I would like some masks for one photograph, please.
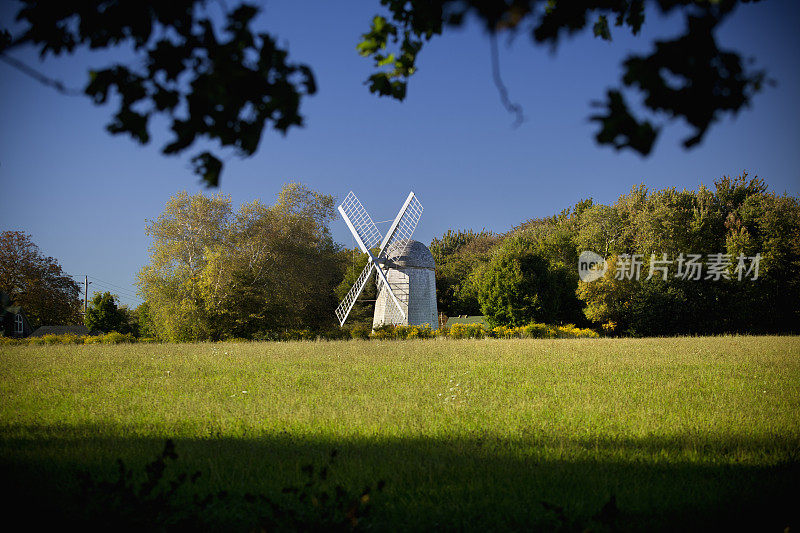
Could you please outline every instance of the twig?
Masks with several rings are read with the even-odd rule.
[[[512,126],[515,128],[521,125],[524,120],[523,108],[517,103],[511,101],[508,95],[508,91],[502,80],[499,64],[499,56],[496,32],[490,32],[492,72],[494,82],[500,96],[501,102],[508,112],[516,115],[516,119]]]
[[[65,87],[61,81],[49,77],[17,59],[0,52],[0,60],[6,63],[39,82],[55,89],[62,94],[70,96],[84,96],[83,90]]]

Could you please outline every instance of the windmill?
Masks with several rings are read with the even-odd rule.
[[[341,326],[345,322],[355,302],[375,269],[378,295],[373,326],[384,324],[401,325],[429,323],[435,330],[437,322],[434,268],[433,257],[424,245],[411,239],[424,208],[411,191],[386,233],[383,237],[372,219],[351,190],[338,209],[361,250],[368,255],[368,263],[336,310],[336,314]],[[370,250],[379,245],[377,256]]]

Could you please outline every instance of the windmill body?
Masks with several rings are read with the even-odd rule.
[[[402,325],[428,325],[435,330],[438,325],[438,319],[435,278],[435,262],[431,253],[425,245],[415,240],[410,240],[399,244],[391,248],[383,265],[389,285],[400,302],[405,318],[398,323],[393,322],[392,303],[388,290],[383,286],[377,297],[373,322],[373,329],[385,324]]]
[[[370,277],[375,272],[378,291],[373,327],[384,324],[399,325],[430,324],[432,328],[436,327],[437,321],[434,268],[435,264],[429,250],[423,244],[411,239],[422,212],[422,206],[411,191],[384,237],[351,190],[338,209],[360,249],[368,255],[368,263],[336,310],[340,325],[344,325],[348,315]],[[372,252],[377,247],[377,256]]]

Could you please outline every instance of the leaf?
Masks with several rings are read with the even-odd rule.
[[[607,19],[605,15],[600,15],[598,19],[595,23],[593,27],[593,32],[595,37],[599,37],[604,40],[608,41],[612,40]]]
[[[214,187],[218,186],[219,178],[223,165],[220,160],[208,152],[204,152],[192,158],[193,171],[196,175],[200,176],[207,186]]]
[[[629,148],[643,155],[649,154],[659,131],[648,121],[639,122],[630,112],[621,93],[615,90],[608,90],[607,95],[607,100],[605,104],[595,102],[594,106],[606,106],[607,113],[591,115],[590,120],[600,123],[601,128],[595,136],[598,144],[609,144],[618,150],[625,148]]]

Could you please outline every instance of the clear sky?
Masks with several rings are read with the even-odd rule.
[[[555,53],[535,46],[522,34],[510,45],[501,44],[501,70],[512,99],[523,106],[527,121],[512,129],[513,118],[503,109],[492,80],[488,36],[475,24],[430,42],[423,51],[405,103],[371,96],[363,83],[371,71],[370,62],[356,54],[355,46],[379,8],[377,0],[341,2],[326,0],[270,0],[257,23],[289,47],[291,60],[312,65],[320,91],[301,106],[307,125],[284,136],[267,130],[256,155],[244,161],[232,156],[227,160],[219,192],[231,195],[235,206],[258,198],[271,205],[284,182],[297,181],[341,199],[353,189],[376,221],[393,218],[410,189],[416,193],[425,209],[415,237],[425,243],[449,229],[488,229],[501,233],[530,218],[552,215],[587,197],[608,204],[635,185],[695,189],[724,175],[760,175],[776,192],[800,195],[800,1],[772,0],[741,6],[718,32],[723,47],[734,48],[753,58],[778,83],[756,96],[753,106],[714,125],[700,147],[687,152],[679,146],[690,130],[679,122],[668,123],[649,158],[595,145],[590,103],[619,81],[621,60],[632,51],[648,52],[653,38],[673,36],[683,25],[679,18],[664,19],[651,13],[639,38],[615,28],[612,44],[584,35],[564,42]],[[103,130],[114,109],[93,106],[87,98],[63,96],[0,62],[0,230],[27,231],[44,254],[55,257],[69,274],[93,276],[90,290],[112,290],[128,305],[137,305],[135,274],[148,260],[149,239],[144,235],[145,220],[158,217],[169,197],[181,190],[204,191],[189,167],[191,152],[179,158],[159,154],[167,135],[165,122],[151,123],[152,144],[140,146],[124,136],[113,137]],[[88,66],[103,67],[128,53],[81,54],[40,63],[32,50],[19,50],[13,55],[73,87],[83,87]],[[338,219],[331,226],[337,242],[354,246],[344,222]],[[17,3],[0,1],[0,27],[10,25]]]

